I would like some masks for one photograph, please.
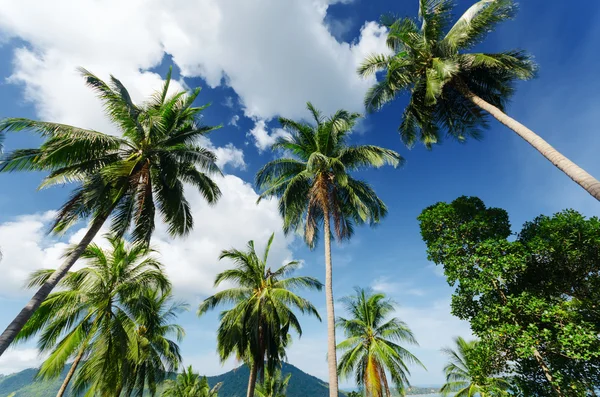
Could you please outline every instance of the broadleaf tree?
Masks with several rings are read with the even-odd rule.
[[[600,287],[600,219],[593,217],[588,219],[573,210],[566,210],[551,216],[541,216],[525,224],[515,239],[511,239],[511,228],[506,211],[498,208],[488,208],[480,199],[473,197],[461,197],[450,203],[438,203],[424,210],[419,217],[421,233],[426,244],[429,259],[443,266],[448,283],[455,288],[452,298],[452,313],[462,319],[469,321],[473,332],[479,339],[479,344],[490,352],[498,373],[513,373],[520,387],[528,395],[557,396],[583,396],[600,386],[600,322],[596,313]]]

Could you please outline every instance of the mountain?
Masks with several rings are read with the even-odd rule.
[[[60,378],[50,381],[35,381],[36,369],[27,369],[11,375],[0,377],[0,397],[6,397],[14,393],[14,397],[55,397],[69,368],[65,367]],[[292,374],[288,388],[287,397],[328,397],[327,383],[302,371],[290,364],[284,364],[282,370],[283,375]],[[219,397],[245,397],[246,393],[249,371],[245,365],[218,376],[207,377],[211,386],[223,381],[223,385],[219,392]],[[345,396],[340,392],[339,397]],[[174,373],[171,378],[175,377]]]

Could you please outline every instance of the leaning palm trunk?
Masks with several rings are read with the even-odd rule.
[[[254,397],[257,378],[258,367],[256,363],[252,363],[250,369],[250,373],[247,391],[247,397]]]
[[[70,254],[67,259],[46,281],[37,291],[27,304],[9,325],[0,336],[0,356],[2,355],[33,314],[61,280],[68,272],[84,251],[92,241],[108,217],[108,214],[95,218],[90,228],[80,242]]]
[[[462,84],[457,84],[457,87],[464,96],[477,106],[486,111],[503,124],[515,132],[575,182],[582,187],[595,198],[600,201],[600,182],[587,172],[559,152],[547,142],[527,127],[505,114],[502,110],[479,97]]]
[[[57,397],[62,397],[64,394],[76,370],[78,365],[82,359],[85,353],[86,346],[84,344],[80,350],[77,356],[73,362],[56,396]]]
[[[337,366],[336,349],[335,326],[335,321],[334,304],[332,282],[332,270],[331,247],[330,218],[326,208],[324,211],[324,234],[325,250],[326,272],[325,290],[326,296],[327,316],[328,338],[328,355],[327,355],[329,374],[329,397],[338,397],[338,387]]]

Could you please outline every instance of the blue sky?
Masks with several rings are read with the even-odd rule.
[[[252,183],[255,171],[274,155],[264,147],[278,134],[276,116],[306,118],[304,103],[309,100],[329,114],[340,107],[361,112],[362,95],[371,82],[359,79],[353,71],[364,55],[382,50],[386,31],[376,24],[380,14],[417,15],[417,0],[394,1],[372,0],[266,0],[130,1],[124,5],[115,0],[69,2],[65,0],[44,4],[30,0],[15,2],[0,0],[0,116],[40,118],[117,133],[102,116],[101,107],[74,71],[77,66],[84,66],[103,77],[113,73],[124,82],[138,101],[156,89],[171,63],[181,86],[203,87],[198,103],[213,103],[204,113],[204,123],[224,126],[203,143],[217,151],[227,176],[219,182],[225,194],[216,208],[208,208],[192,193],[196,223],[195,231],[185,239],[171,240],[160,226],[154,241],[174,283],[176,294],[194,306],[211,292],[214,275],[229,264],[217,261],[218,252],[254,238],[261,247],[272,231],[277,233],[272,258],[274,265],[293,258],[305,261],[300,273],[324,279],[322,245],[311,253],[298,238],[283,238],[274,201],[257,205]],[[411,348],[429,370],[414,368],[411,380],[416,385],[441,384],[444,359],[439,350],[458,335],[469,336],[468,326],[449,315],[450,289],[437,269],[427,261],[416,218],[422,209],[438,201],[449,201],[461,195],[477,195],[489,205],[508,209],[515,232],[525,220],[571,207],[589,216],[600,215],[600,205],[512,132],[493,121],[483,140],[461,144],[448,140],[430,152],[418,146],[410,150],[402,146],[396,131],[407,96],[402,96],[378,113],[366,117],[352,136],[352,142],[375,144],[397,150],[408,160],[404,168],[360,172],[358,176],[369,181],[389,207],[389,215],[377,228],[360,228],[352,241],[334,248],[334,290],[337,298],[350,293],[355,285],[382,290],[399,302],[398,315],[411,326],[421,346]],[[517,20],[501,25],[478,49],[489,52],[515,48],[530,50],[541,67],[538,79],[520,84],[508,111],[593,175],[600,176],[598,120],[600,81],[597,77],[600,4],[589,0],[575,8],[567,2],[523,1]],[[0,326],[4,326],[13,317],[31,293],[20,288],[27,273],[40,267],[56,266],[66,243],[77,241],[86,225],[80,225],[61,238],[45,236],[51,214],[67,197],[70,187],[36,191],[40,174],[4,174],[0,194],[0,244],[5,254],[0,266]],[[236,363],[219,364],[215,352],[216,313],[197,320],[194,309],[180,317],[188,335],[183,343],[184,360],[206,374],[219,374]],[[326,326],[307,318],[303,337],[295,342],[289,353],[290,362],[312,374],[326,379]],[[40,363],[33,344],[18,346],[0,358],[0,373],[7,373]],[[35,146],[40,140],[27,134],[12,134],[6,141],[6,149]],[[324,295],[308,294],[324,316]],[[472,2],[459,0],[455,13],[463,12]]]

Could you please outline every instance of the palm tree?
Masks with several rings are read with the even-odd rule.
[[[227,270],[217,275],[214,287],[218,287],[222,282],[234,283],[236,287],[224,290],[206,299],[199,305],[198,312],[199,316],[221,304],[234,304],[232,308],[221,313],[221,321],[218,332],[218,347],[221,358],[225,360],[233,355],[249,364],[250,368],[247,397],[253,397],[258,373],[264,377],[264,364],[266,359],[268,372],[272,373],[281,361],[285,347],[289,343],[288,330],[292,327],[301,337],[302,331],[298,318],[291,309],[296,309],[305,314],[313,315],[321,320],[317,310],[309,301],[295,294],[294,291],[301,288],[320,290],[323,284],[311,277],[288,277],[301,266],[299,261],[288,262],[274,271],[267,267],[268,254],[274,238],[272,233],[262,257],[256,253],[253,241],[249,241],[246,252],[235,249],[222,251],[219,259],[231,259],[235,264],[235,268]]]
[[[29,302],[0,336],[0,355],[4,352],[17,334],[43,301],[69,270],[98,232],[107,219],[112,215],[111,233],[120,237],[132,227],[131,236],[134,242],[149,243],[154,227],[157,207],[172,236],[187,234],[193,227],[192,213],[184,194],[184,182],[197,188],[209,204],[215,203],[221,192],[209,175],[221,173],[215,163],[216,157],[212,152],[196,144],[197,140],[215,128],[198,125],[198,115],[204,107],[191,106],[199,93],[199,88],[188,94],[184,92],[167,95],[172,75],[169,71],[162,90],[154,94],[146,104],[138,105],[133,103],[126,89],[119,80],[112,76],[109,85],[82,68],[81,73],[90,87],[95,90],[105,106],[107,114],[122,133],[120,137],[62,124],[15,118],[0,121],[0,132],[27,130],[39,133],[46,141],[38,148],[12,151],[0,164],[0,171],[49,171],[40,187],[73,182],[78,183],[70,198],[59,211],[51,229],[56,233],[64,232],[69,226],[83,219],[90,219],[89,228],[79,244],[52,276],[47,278]]]
[[[162,293],[156,290],[147,290],[137,302],[133,302],[137,312],[135,336],[133,345],[130,349],[130,357],[132,368],[132,372],[128,377],[127,387],[129,395],[133,394],[140,397],[144,395],[144,385],[153,397],[156,393],[157,385],[163,382],[167,373],[175,371],[182,360],[177,343],[168,337],[173,334],[180,343],[185,333],[182,327],[173,323],[179,313],[188,308],[187,304],[173,300],[170,290]]]
[[[97,244],[90,244],[80,256],[86,261],[86,266],[74,272],[69,272],[60,282],[61,291],[50,294],[16,337],[17,342],[28,340],[39,334],[38,347],[41,353],[50,353],[40,368],[38,376],[46,379],[58,377],[68,360],[74,358],[66,377],[57,395],[63,396],[72,378],[74,382],[73,392],[78,392],[88,389],[88,394],[118,395],[123,386],[123,381],[130,372],[131,366],[127,360],[135,331],[135,319],[140,311],[139,299],[148,294],[147,290],[156,290],[167,294],[171,285],[164,275],[161,263],[148,256],[152,251],[144,244],[138,243],[128,247],[123,240],[114,236],[108,236],[109,250],[102,249]],[[30,287],[42,285],[54,273],[50,268],[32,273],[29,282]],[[169,353],[178,356],[177,346],[169,346]]]
[[[165,388],[162,395],[164,397],[218,397],[218,391],[221,387],[223,383],[218,383],[211,389],[206,377],[201,377],[193,371],[192,366],[190,366],[180,374],[179,374],[175,380],[169,380],[165,382]]]
[[[457,397],[492,397],[507,396],[507,390],[511,389],[511,384],[505,379],[498,377],[492,377],[485,374],[481,375],[479,370],[476,365],[473,355],[477,345],[478,341],[467,341],[461,337],[456,337],[456,350],[448,348],[442,350],[449,357],[449,362],[444,369],[446,376],[446,381],[441,390],[443,396],[451,395]]]
[[[286,397],[287,388],[292,374],[287,374],[286,378],[282,378],[281,370],[277,370],[272,374],[267,374],[264,381],[258,385],[255,391],[255,397]]]
[[[418,345],[411,331],[405,323],[396,318],[388,318],[395,311],[393,303],[382,293],[372,293],[356,287],[356,294],[341,299],[346,311],[352,316],[348,319],[339,317],[336,325],[343,330],[347,339],[341,342],[337,347],[342,353],[338,369],[339,375],[347,378],[354,375],[356,384],[365,390],[365,397],[392,397],[387,373],[401,394],[409,385],[408,378],[409,372],[406,362],[423,366],[418,359],[399,343]]]
[[[378,109],[404,91],[410,92],[410,101],[403,114],[403,120],[399,128],[400,135],[405,144],[412,146],[418,139],[428,147],[440,141],[440,131],[445,130],[450,136],[463,142],[469,136],[478,138],[487,124],[488,113],[516,133],[594,197],[600,201],[600,182],[560,153],[538,135],[503,112],[514,90],[514,83],[518,80],[526,80],[534,77],[537,67],[526,52],[513,50],[497,53],[477,53],[467,52],[486,37],[497,24],[513,17],[517,8],[512,0],[481,0],[468,9],[449,30],[454,0],[419,0],[419,13],[420,27],[412,18],[398,19],[384,17],[381,22],[389,28],[387,43],[393,55],[381,54],[368,56],[357,72],[364,76],[371,75],[382,69],[386,72],[384,78],[370,89],[365,98],[365,106],[370,111]]]
[[[279,118],[280,125],[289,131],[289,135],[281,138],[273,145],[273,149],[282,149],[292,154],[290,158],[281,158],[268,163],[256,174],[256,184],[262,191],[259,199],[278,196],[280,213],[284,221],[285,234],[304,228],[304,237],[308,245],[313,249],[318,238],[318,229],[322,223],[325,246],[326,276],[325,286],[327,310],[329,383],[330,397],[338,397],[335,328],[335,319],[332,280],[331,233],[339,240],[351,238],[355,225],[366,223],[373,225],[387,214],[386,206],[367,183],[353,178],[349,172],[359,169],[387,165],[399,166],[404,160],[394,151],[371,145],[351,146],[347,144],[348,136],[360,115],[339,109],[332,117],[326,118],[308,102],[308,108],[314,119],[316,125]]]

